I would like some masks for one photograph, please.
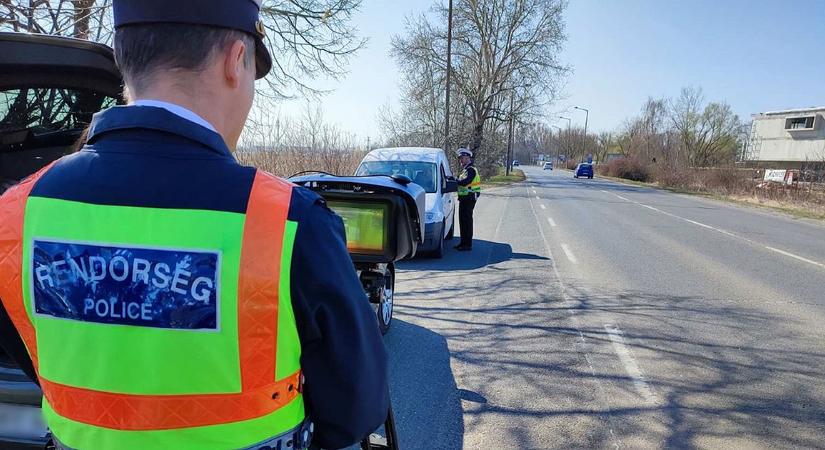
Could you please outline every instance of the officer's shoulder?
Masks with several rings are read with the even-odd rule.
[[[315,192],[303,186],[293,185],[292,190],[292,196],[290,204],[289,219],[296,222],[317,221],[323,221],[331,218],[335,215],[328,207],[325,200]]]
[[[297,222],[316,220],[323,219],[334,214],[327,206],[325,201],[320,195],[309,189],[295,184],[289,181],[262,170],[258,169],[255,176],[257,185],[262,189],[272,193],[290,193],[289,210],[288,219]]]

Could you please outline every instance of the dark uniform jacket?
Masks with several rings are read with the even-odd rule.
[[[367,301],[346,249],[342,220],[329,210],[318,195],[304,188],[294,187],[287,219],[298,222],[290,273],[292,298],[302,350],[301,364],[306,380],[304,392],[308,415],[316,426],[314,444],[327,448],[339,448],[356,442],[383,423],[388,410],[387,357],[372,308]],[[239,164],[231,154],[220,135],[163,109],[145,106],[114,107],[96,115],[90,130],[87,145],[79,152],[59,160],[36,184],[30,195],[96,204],[161,208],[218,210],[244,213],[256,170]],[[0,302],[0,342],[31,377],[35,375],[21,341]]]

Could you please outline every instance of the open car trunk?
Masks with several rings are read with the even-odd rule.
[[[82,132],[91,120],[93,114],[117,103],[121,92],[121,81],[110,49],[103,45],[67,38],[16,33],[0,33],[0,193],[6,189],[56,159],[72,151]]]
[[[84,130],[90,122],[94,113],[120,102],[121,80],[110,48],[103,45],[74,39],[17,33],[0,33],[0,194],[23,179],[62,156],[73,152]],[[0,448],[42,448],[45,441],[45,430],[40,413],[41,391],[20,369],[4,348],[0,344]]]

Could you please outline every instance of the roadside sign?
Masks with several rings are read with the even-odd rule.
[[[764,181],[770,181],[782,183],[785,182],[786,178],[787,170],[771,170],[765,169]]]

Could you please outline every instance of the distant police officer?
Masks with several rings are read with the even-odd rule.
[[[460,237],[460,242],[455,248],[460,251],[470,251],[472,248],[473,236],[473,211],[481,191],[481,182],[479,173],[473,165],[473,152],[465,148],[460,148],[458,151],[459,161],[462,167],[462,171],[458,180],[459,217]]]
[[[44,395],[43,412],[59,448],[100,449],[163,449],[306,448],[314,428],[313,445],[337,449],[357,442],[380,425],[388,412],[387,359],[373,311],[366,300],[346,249],[342,223],[317,195],[256,169],[239,165],[232,155],[253,101],[255,79],[265,76],[273,63],[263,43],[258,3],[250,0],[114,0],[115,52],[130,102],[95,115],[83,151],[63,158],[6,192],[0,200],[0,296],[4,310],[0,322],[8,347],[27,350]]]

